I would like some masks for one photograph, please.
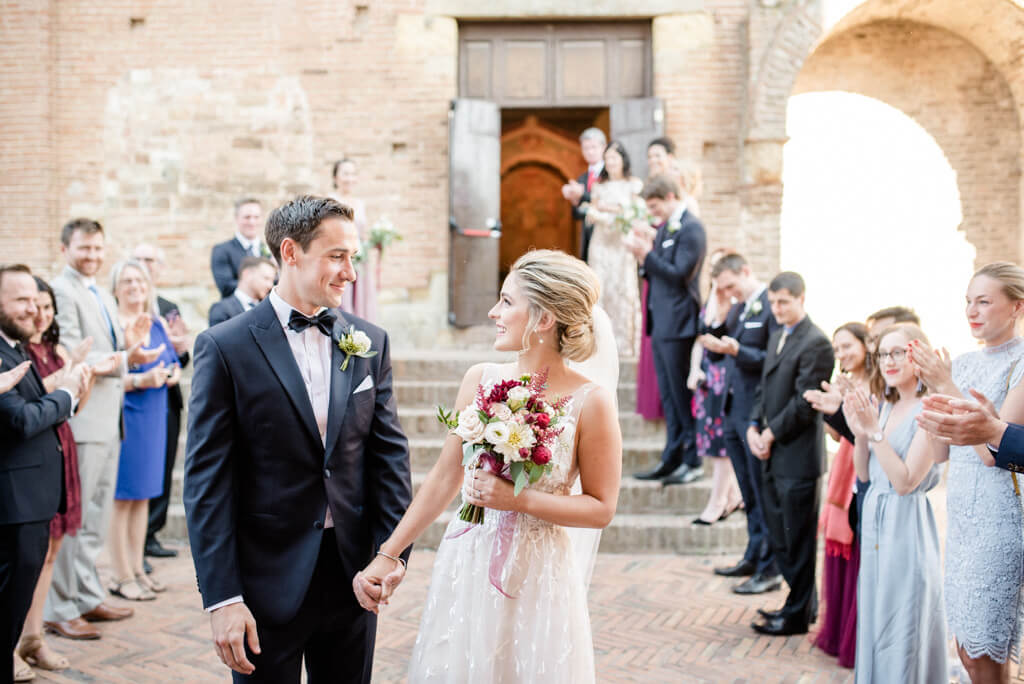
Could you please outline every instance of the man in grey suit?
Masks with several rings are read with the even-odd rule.
[[[163,348],[147,351],[141,348],[152,322],[148,316],[141,316],[124,331],[120,325],[115,302],[107,288],[98,286],[94,278],[102,266],[104,251],[104,232],[99,222],[80,218],[68,222],[61,232],[62,250],[68,265],[51,283],[56,299],[62,343],[72,349],[88,336],[94,340],[86,362],[109,366],[110,373],[97,376],[88,402],[70,421],[78,453],[82,494],[83,522],[78,535],[66,537],[55,562],[52,585],[44,612],[45,624],[48,631],[73,639],[97,639],[101,633],[89,622],[125,619],[133,611],[104,604],[106,592],[96,570],[96,559],[103,547],[112,509],[119,457],[124,376],[130,364],[142,364],[154,361]],[[116,355],[115,363],[105,363],[112,355]]]

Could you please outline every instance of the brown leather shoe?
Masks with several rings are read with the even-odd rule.
[[[132,616],[134,614],[134,610],[130,608],[122,608],[102,603],[90,611],[81,615],[84,619],[91,622],[112,621],[122,620]]]
[[[44,622],[44,626],[47,631],[70,639],[79,640],[93,640],[101,638],[101,632],[81,617],[68,621]]]

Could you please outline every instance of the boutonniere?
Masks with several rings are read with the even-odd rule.
[[[755,316],[760,314],[763,310],[762,303],[760,299],[756,299],[750,308],[749,315]]]
[[[681,229],[681,222],[678,220],[674,220],[668,223],[667,230],[669,234],[673,234],[677,232]]]
[[[354,356],[361,358],[370,358],[376,355],[377,351],[371,351],[372,342],[366,333],[360,330],[356,330],[354,326],[350,326],[347,333],[343,334],[337,342],[339,349],[345,354],[345,358],[340,368],[342,372],[346,371],[351,357]]]

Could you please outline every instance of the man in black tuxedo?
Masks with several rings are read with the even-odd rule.
[[[222,297],[229,297],[237,286],[240,263],[247,256],[268,256],[266,246],[260,239],[260,233],[262,222],[262,210],[259,200],[246,197],[235,202],[236,233],[232,239],[215,245],[211,253],[211,268],[216,285]]]
[[[89,372],[85,364],[76,364],[61,376],[59,389],[48,394],[37,371],[31,366],[14,388],[0,395],[0,681],[11,681],[14,666],[12,655],[18,641],[46,555],[49,542],[49,523],[63,501],[63,458],[56,427],[70,417],[74,404],[88,386]],[[28,359],[21,345],[33,335],[38,287],[27,266],[0,266],[0,363],[4,369],[17,368]]]
[[[604,167],[603,156],[607,143],[606,136],[600,128],[591,127],[584,130],[580,137],[581,153],[589,168],[575,181],[571,181],[562,187],[563,197],[571,203],[573,219],[580,221],[580,259],[587,261],[590,241],[594,227],[586,219],[586,208],[581,206],[590,202],[592,187],[598,183],[599,176]]]
[[[164,547],[156,536],[166,525],[167,516],[180,435],[181,417],[184,406],[180,385],[176,383],[168,388],[167,438],[163,486],[160,496],[150,499],[149,514],[145,545],[145,555],[159,558],[174,557],[179,554],[175,549]],[[190,341],[187,328],[176,303],[158,294],[157,303],[160,316],[168,322],[169,336],[183,370],[190,361]],[[153,282],[159,283],[165,263],[164,251],[150,244],[142,243],[133,250],[133,257],[145,265]]]
[[[666,417],[667,438],[660,464],[652,470],[635,474],[638,479],[662,479],[665,484],[693,482],[704,474],[696,448],[694,423],[691,411],[691,393],[686,384],[689,373],[691,352],[698,329],[698,317],[701,304],[698,281],[706,251],[706,237],[703,225],[683,204],[678,186],[668,176],[656,176],[647,182],[642,191],[650,213],[662,226],[655,232],[648,226],[636,226],[626,243],[642,268],[649,285],[647,303],[647,333],[651,336],[656,375]]]
[[[816,544],[819,503],[819,481],[824,469],[825,448],[822,417],[803,397],[805,390],[816,388],[832,376],[834,356],[830,340],[806,315],[804,307],[804,281],[799,274],[784,271],[773,279],[768,288],[772,312],[780,328],[770,335],[760,384],[756,392],[747,439],[751,451],[762,463],[762,488],[765,520],[780,569],[790,588],[784,607],[776,611],[760,610],[762,620],[751,624],[757,632],[772,635],[785,635],[806,633],[817,612],[815,581]]]
[[[273,286],[276,275],[276,266],[267,258],[248,256],[240,263],[238,284],[232,295],[212,304],[208,314],[209,326],[213,326],[253,308],[267,296]]]
[[[266,240],[281,268],[280,283],[260,305],[198,335],[195,346],[195,368],[190,401],[184,496],[190,541],[204,606],[209,611],[218,656],[235,672],[234,680],[298,684],[303,657],[310,682],[370,682],[377,616],[360,608],[353,592],[353,578],[362,568],[380,598],[401,580],[405,560],[376,552],[405,512],[412,495],[407,441],[399,425],[393,391],[388,337],[381,328],[337,310],[346,285],[357,278],[351,260],[361,245],[351,209],[332,199],[302,196],[278,208],[267,218]],[[349,357],[338,345],[349,330],[364,352]]]
[[[730,310],[722,326],[698,339],[714,361],[725,360],[725,444],[743,498],[747,521],[748,543],[742,559],[733,566],[715,569],[716,574],[735,577],[744,576],[749,578],[732,589],[739,594],[763,593],[781,587],[781,579],[764,519],[761,486],[761,466],[750,450],[746,438],[755,392],[760,383],[769,337],[779,326],[772,313],[766,286],[754,276],[747,261],[740,254],[730,253],[720,258],[712,269],[711,276],[717,290],[737,302]]]

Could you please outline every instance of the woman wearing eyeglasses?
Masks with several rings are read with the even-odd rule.
[[[936,464],[927,433],[917,430],[916,416],[922,411],[921,397],[926,391],[907,356],[910,343],[927,339],[918,327],[910,324],[896,324],[880,334],[871,381],[872,398],[862,387],[847,393],[843,409],[855,439],[853,461],[859,480],[871,480],[863,505],[860,567],[857,590],[857,636],[855,674],[856,682],[926,684],[949,681],[938,535],[934,515],[926,495],[941,479],[940,467]],[[876,397],[884,398],[880,413]]]
[[[928,438],[937,457],[950,459],[947,492],[948,511],[944,589],[949,628],[956,641],[960,657],[973,683],[1009,682],[1009,659],[1019,653],[1021,597],[1021,585],[1024,580],[1024,536],[1019,485],[1008,471],[985,466],[993,458],[986,446],[949,446],[935,438]],[[1016,325],[1024,310],[1024,270],[1014,264],[1000,261],[984,267],[975,274],[967,288],[966,313],[973,337],[985,344],[982,349],[959,356],[950,365],[948,351],[939,356],[922,341],[912,344],[910,356],[921,379],[936,393],[971,398],[968,392],[972,387],[991,401],[1004,421],[1024,423],[1024,390],[1019,383],[1024,375],[1024,342],[1017,334]]]

